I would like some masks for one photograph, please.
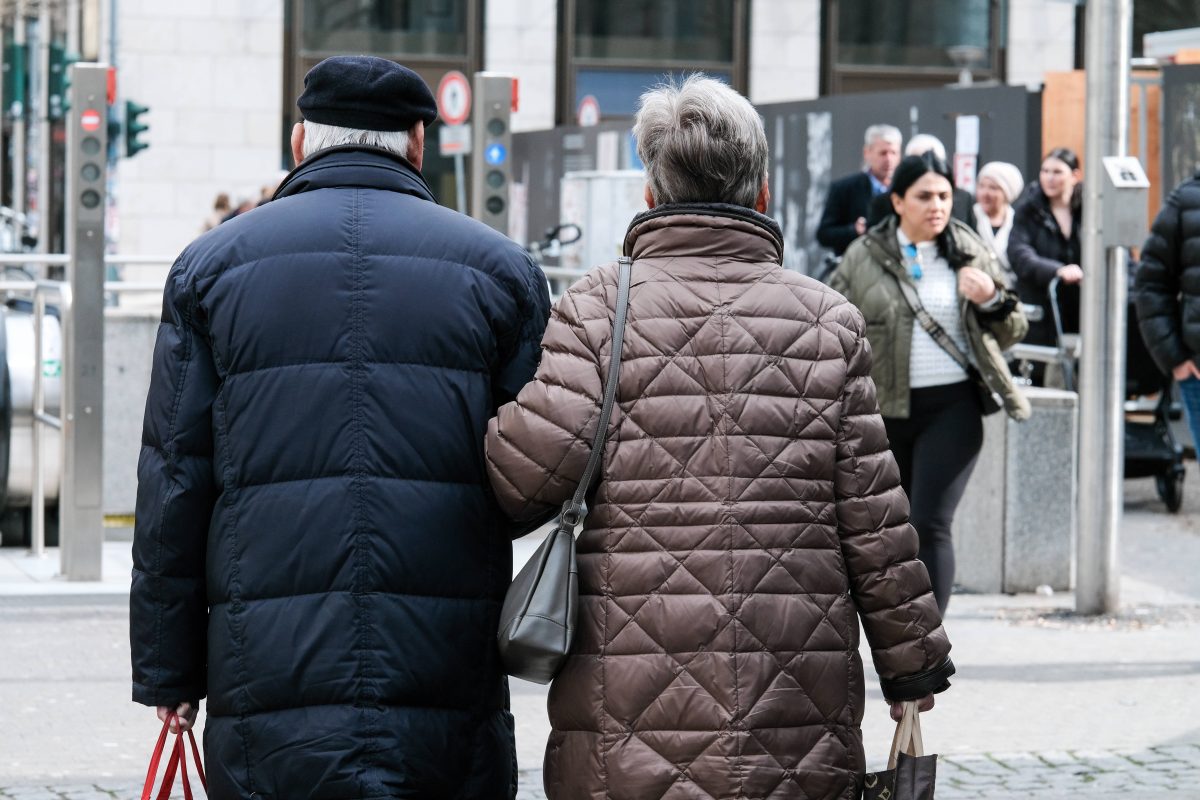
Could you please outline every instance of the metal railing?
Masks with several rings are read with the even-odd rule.
[[[63,420],[45,412],[44,335],[43,325],[46,309],[46,295],[51,292],[58,295],[60,320],[64,334],[73,323],[71,287],[69,283],[53,281],[36,281],[33,295],[33,315],[34,351],[31,465],[32,469],[31,528],[31,555],[42,556],[45,552],[45,479],[42,463],[44,425],[63,431]],[[64,368],[60,373],[62,385],[61,398],[69,397],[68,388],[72,373]],[[65,437],[60,436],[60,464],[65,464]]]
[[[30,555],[39,557],[45,555],[45,530],[46,478],[44,474],[45,449],[44,434],[47,427],[64,432],[64,418],[47,412],[44,366],[45,354],[45,322],[48,300],[56,302],[64,343],[75,320],[70,282],[39,279],[19,280],[0,280],[0,293],[24,295],[32,301],[32,323],[34,338],[34,355],[31,439],[32,490],[30,529]],[[11,266],[67,266],[71,261],[66,254],[2,253],[0,257],[0,268]],[[152,281],[131,282],[123,281],[105,281],[104,292],[118,295],[133,293],[160,293],[163,289],[163,283]],[[170,265],[174,258],[153,256],[114,256],[105,257],[106,265]],[[60,373],[62,399],[71,396],[72,372],[65,363]],[[61,435],[59,445],[61,452],[59,463],[65,465],[66,437]]]

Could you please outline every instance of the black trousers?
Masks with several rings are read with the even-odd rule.
[[[983,439],[982,412],[977,390],[969,381],[959,383],[911,390],[910,417],[906,419],[885,417],[884,421],[892,450],[899,467],[902,485],[910,500],[911,518],[920,540],[919,557],[928,570],[939,609],[945,614],[954,580],[955,564],[951,528],[956,509],[963,495],[982,446]]]

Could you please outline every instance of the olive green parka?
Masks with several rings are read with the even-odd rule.
[[[866,333],[873,355],[872,378],[876,386],[880,412],[884,417],[907,418],[910,414],[910,389],[909,368],[915,317],[896,280],[913,283],[904,267],[897,236],[898,219],[893,216],[877,225],[850,245],[831,281],[831,286],[858,307],[866,320]],[[1029,326],[1014,292],[1001,288],[1004,296],[998,311],[984,312],[960,294],[961,316],[969,345],[969,356],[989,389],[998,396],[1009,416],[1022,421],[1032,413],[1028,402],[1014,384],[1003,351],[1023,338]],[[951,218],[949,230],[959,251],[968,258],[961,266],[976,267],[991,277],[999,288],[1005,286],[1001,268],[994,256],[967,226]]]

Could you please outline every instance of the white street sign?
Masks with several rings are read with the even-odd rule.
[[[439,129],[439,151],[442,156],[469,154],[472,149],[471,126],[469,123],[457,125],[442,125]]]

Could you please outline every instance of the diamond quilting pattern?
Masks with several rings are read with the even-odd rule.
[[[861,318],[838,296],[813,281],[778,268],[776,243],[757,222],[681,215],[656,220],[635,237],[634,281],[616,411],[586,528],[578,541],[581,603],[579,647],[551,692],[556,741],[569,742],[573,754],[594,747],[601,758],[578,769],[554,767],[555,749],[547,755],[550,797],[661,800],[669,798],[834,798],[847,794],[863,758],[852,698],[862,697],[855,600],[862,606],[877,661],[885,666],[935,658],[945,639],[905,565],[915,556],[915,537],[894,508],[902,498],[868,380]],[[488,454],[498,494],[506,506],[561,503],[558,486],[577,478],[559,465],[580,465],[600,392],[598,365],[607,361],[616,269],[604,268],[576,286],[559,308],[560,322],[574,333],[555,336],[552,322],[539,376],[492,426]],[[726,238],[728,258],[688,256],[690,242],[717,232]],[[519,420],[525,414],[558,426],[555,435]],[[525,426],[542,433],[537,437],[504,436]]]

